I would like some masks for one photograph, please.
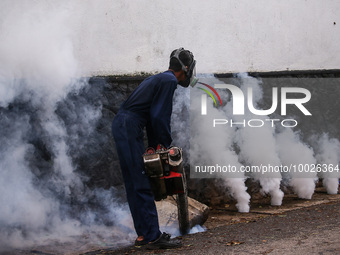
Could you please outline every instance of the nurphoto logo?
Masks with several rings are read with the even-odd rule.
[[[216,96],[221,106],[223,106],[222,100],[216,90],[217,89],[228,89],[233,98],[232,105],[233,115],[245,115],[245,98],[247,102],[248,109],[252,114],[260,116],[267,116],[274,113],[277,109],[279,102],[279,91],[277,87],[272,87],[272,106],[268,109],[257,109],[254,107],[253,96],[253,91],[252,87],[247,87],[247,98],[245,96],[243,91],[237,86],[229,84],[217,84],[213,87],[207,84],[199,82],[200,84],[205,86],[207,88],[197,87],[207,93],[201,95],[201,115],[207,115],[207,94],[213,99],[215,107],[217,107],[217,103],[215,97]],[[303,105],[311,100],[311,94],[308,89],[297,87],[282,87],[280,90],[281,116],[287,116],[287,105],[293,105],[299,109],[305,116],[312,116],[311,112]],[[229,125],[232,127],[236,125],[255,127],[262,127],[266,122],[271,124],[273,128],[276,123],[280,123],[284,127],[295,127],[299,123],[294,119],[252,119],[235,122],[231,119],[213,119],[213,127],[220,125]],[[289,98],[288,94],[300,94],[299,98]],[[213,93],[208,90],[209,88]]]

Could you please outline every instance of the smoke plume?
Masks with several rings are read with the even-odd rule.
[[[323,178],[323,183],[329,194],[336,194],[338,190],[338,181],[339,175],[336,169],[339,162],[339,141],[335,138],[329,138],[328,134],[315,135],[311,132],[304,132],[298,128],[284,127],[267,120],[275,118],[277,122],[282,120],[281,116],[273,114],[269,116],[252,114],[246,106],[244,115],[233,115],[233,98],[228,90],[222,89],[217,89],[223,103],[223,107],[216,104],[208,96],[207,115],[201,115],[201,100],[202,90],[193,88],[191,92],[191,143],[190,147],[191,165],[191,174],[196,178],[204,178],[211,177],[223,179],[228,190],[236,200],[239,211],[249,211],[249,199],[244,182],[245,178],[251,178],[261,185],[262,193],[271,195],[271,205],[281,205],[284,194],[280,186],[289,186],[301,199],[311,199],[315,189],[315,185],[319,178]],[[250,97],[254,109],[261,110],[266,110],[270,108],[264,99],[263,85],[261,79],[251,77],[246,74],[238,74],[235,78],[229,79],[230,83],[239,87],[246,96]],[[242,166],[286,166],[285,171],[264,172],[238,173],[239,177],[227,171],[212,174],[207,172],[208,167],[204,168],[204,166],[214,167],[216,165],[224,166],[231,165],[238,169]],[[208,85],[223,84],[226,83],[211,76],[199,79]],[[324,171],[320,171],[319,176],[313,167],[320,167],[324,166]],[[255,124],[264,123],[257,127],[251,126],[248,121],[252,119]],[[223,120],[217,125],[213,126],[214,119]],[[289,165],[291,170],[286,170]],[[328,166],[334,166],[333,170]],[[297,116],[289,116],[293,118]]]
[[[319,177],[323,179],[323,185],[326,189],[328,194],[338,194],[339,180],[340,175],[336,168],[336,167],[340,161],[340,143],[338,139],[334,138],[330,138],[328,134],[324,133],[319,136],[315,135],[311,137],[311,142],[315,151],[316,156],[315,157],[318,164],[320,164],[323,169],[324,170],[320,172]]]
[[[131,241],[133,230],[127,206],[117,195],[118,191],[114,188],[106,190],[100,189],[90,189],[86,184],[88,178],[74,159],[82,159],[91,158],[91,144],[95,138],[100,139],[96,129],[98,122],[102,115],[102,106],[96,99],[83,97],[91,90],[86,79],[78,79],[79,71],[73,50],[67,23],[72,7],[64,4],[49,3],[51,8],[44,8],[44,4],[40,5],[31,4],[31,1],[23,1],[6,13],[2,13],[0,32],[0,144],[0,195],[0,251],[12,248],[22,248],[62,241],[70,242],[74,238],[86,237],[90,240],[79,239],[76,249],[85,247],[94,243],[113,242],[112,246]],[[63,253],[65,246],[57,251]]]
[[[225,118],[225,113],[221,110],[216,108],[210,103],[207,110],[209,114],[201,117],[201,108],[200,101],[196,98],[200,98],[201,92],[196,89],[191,89],[191,122],[190,155],[191,167],[195,166],[199,166],[203,167],[204,164],[213,165],[226,166],[231,165],[239,168],[241,164],[239,162],[237,154],[233,148],[233,138],[235,130],[222,127],[212,128],[212,121],[214,118],[221,119]],[[222,179],[228,189],[229,194],[237,201],[236,206],[240,212],[249,212],[249,207],[250,195],[246,192],[247,188],[245,185],[245,177],[243,173],[234,173],[230,176],[226,176],[222,174],[214,175],[213,177]],[[201,78],[201,81],[214,81],[216,78]],[[193,174],[190,176],[201,178],[201,173],[197,175]],[[208,178],[213,176],[210,176],[205,174],[204,177]],[[194,173],[193,168],[190,173]]]

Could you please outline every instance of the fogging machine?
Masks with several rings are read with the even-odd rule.
[[[166,198],[167,196],[177,194],[181,194],[185,193],[185,175],[183,172],[183,158],[182,149],[178,147],[171,147],[167,149],[163,145],[158,145],[157,150],[151,147],[146,149],[146,151],[143,155],[143,157],[146,174],[149,178],[152,191],[155,197],[156,202]]]

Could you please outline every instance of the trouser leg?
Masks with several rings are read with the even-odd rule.
[[[119,121],[118,118],[113,124],[113,133],[115,138],[118,156],[119,156],[121,168],[124,180],[129,206],[133,219],[136,232],[138,236],[144,236],[145,241],[149,242],[158,238],[161,233],[159,229],[158,217],[153,195],[148,178],[144,172],[144,165],[142,155],[144,152],[143,136],[137,132],[138,130],[130,127],[131,123],[125,121],[125,125],[122,125],[123,120]]]

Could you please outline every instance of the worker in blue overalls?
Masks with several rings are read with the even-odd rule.
[[[171,53],[170,57],[169,70],[152,76],[146,79],[138,86],[121,106],[120,110],[115,117],[112,124],[112,131],[115,141],[126,190],[127,198],[134,224],[135,229],[138,236],[134,245],[146,245],[150,249],[175,248],[181,246],[181,242],[174,239],[170,239],[170,235],[165,233],[161,233],[159,227],[158,216],[148,177],[146,177],[142,155],[145,151],[143,139],[144,134],[143,130],[146,126],[149,146],[156,149],[157,145],[161,144],[168,148],[172,143],[170,124],[172,109],[173,96],[178,84],[184,87],[194,86],[198,80],[195,76],[195,66],[196,62],[192,53],[182,48],[179,48]]]

